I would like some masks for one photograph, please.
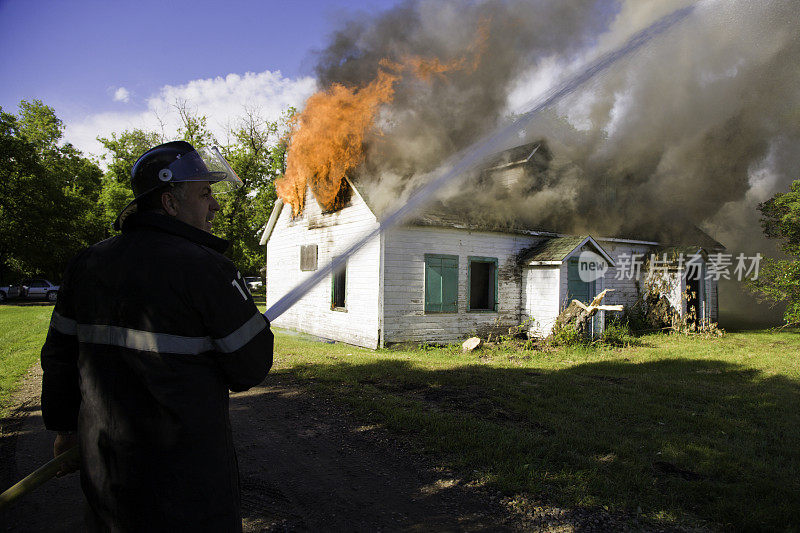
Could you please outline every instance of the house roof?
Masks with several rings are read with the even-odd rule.
[[[588,236],[566,236],[547,240],[536,247],[523,257],[523,261],[561,261],[576,248],[581,245]]]
[[[440,202],[433,202],[406,222],[410,225],[421,226],[446,227],[479,231],[484,231],[549,236],[554,237],[560,234],[540,228],[534,228],[515,219],[506,217],[499,217],[495,218],[488,214],[482,217],[472,216],[462,210],[452,208]]]
[[[524,215],[497,205],[490,199],[483,199],[480,195],[468,194],[442,201],[431,202],[406,221],[406,225],[439,227],[554,237],[561,237],[569,229],[558,227],[558,219],[550,222],[551,227],[531,224]],[[678,243],[682,245],[696,245],[706,250],[725,250],[724,246],[692,223],[676,220],[671,230],[677,236],[673,238],[657,227],[650,230],[638,231],[634,234],[629,233],[604,236],[611,238],[621,238],[645,244],[660,242],[666,245]],[[552,156],[544,140],[518,146],[491,156],[483,166],[485,172],[492,173],[511,166],[525,165],[535,171],[545,167]],[[348,184],[357,195],[361,197],[366,205],[379,219],[384,215],[366,191],[359,187],[358,181],[347,179]],[[261,239],[261,245],[267,242],[275,223],[267,225]],[[275,214],[280,214],[280,207],[276,204],[277,209]]]
[[[577,249],[583,247],[588,244],[598,252],[611,266],[615,265],[614,261],[602,247],[590,236],[585,235],[583,236],[563,236],[549,239],[539,244],[521,256],[520,261],[526,264],[560,264]]]
[[[282,210],[284,203],[282,199],[278,198],[275,202],[271,214],[260,239],[259,245],[265,245],[270,238]]]

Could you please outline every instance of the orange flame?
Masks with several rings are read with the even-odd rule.
[[[305,190],[311,178],[311,189],[323,209],[330,210],[336,208],[335,202],[346,173],[361,163],[363,156],[363,138],[373,123],[380,104],[391,102],[394,92],[394,84],[400,77],[380,70],[376,79],[360,90],[352,90],[336,83],[326,91],[316,93],[309,98],[303,112],[296,116],[292,130],[286,170],[284,177],[276,182],[277,193],[286,202],[292,205],[293,216],[297,216],[304,207]]]
[[[298,216],[304,208],[305,192],[309,185],[320,206],[327,212],[340,208],[340,193],[345,176],[362,162],[364,137],[372,127],[381,105],[393,101],[395,84],[401,77],[401,72],[408,71],[421,80],[428,81],[434,76],[442,76],[448,72],[458,70],[474,71],[478,66],[488,39],[488,24],[484,20],[478,30],[478,36],[470,48],[473,58],[471,62],[464,56],[446,63],[434,58],[423,58],[416,56],[403,56],[399,63],[385,59],[380,61],[377,77],[362,89],[351,89],[336,83],[326,90],[315,93],[307,100],[305,109],[294,117],[289,135],[290,141],[285,175],[276,182],[277,195],[292,207],[292,217]]]

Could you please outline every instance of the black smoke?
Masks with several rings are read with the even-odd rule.
[[[532,121],[520,132],[519,143],[544,142],[553,156],[547,168],[526,173],[521,193],[474,176],[437,204],[498,225],[523,225],[555,231],[682,241],[698,226],[734,253],[771,253],[774,247],[762,237],[756,204],[787,188],[800,174],[800,37],[800,3],[795,0],[768,1],[700,1],[691,17]],[[488,26],[488,39],[475,69],[462,69],[425,81],[407,75],[397,84],[395,101],[383,110],[375,133],[365,143],[366,159],[356,178],[379,211],[389,210],[444,160],[525,109],[521,103],[561,76],[569,74],[664,15],[690,2],[629,0],[475,1],[409,1],[383,14],[352,19],[333,33],[329,46],[319,53],[316,72],[321,85],[363,86],[374,78],[382,58],[396,60],[411,55],[449,60],[471,53],[482,24]]]

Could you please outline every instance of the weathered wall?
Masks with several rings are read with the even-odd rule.
[[[518,325],[521,321],[522,272],[517,265],[517,253],[541,240],[537,237],[487,232],[476,232],[456,229],[409,226],[391,230],[385,235],[384,254],[384,324],[387,342],[455,342],[475,333],[484,333],[492,330],[507,331],[508,327]],[[458,255],[458,300],[456,313],[425,313],[425,264],[424,257],[425,253]],[[496,257],[498,261],[498,289],[499,303],[497,312],[471,312],[467,310],[468,256]]]
[[[365,347],[376,348],[379,343],[380,313],[380,239],[374,239],[348,260],[347,270],[345,311],[331,310],[331,276],[321,282],[282,315],[274,321],[274,326],[292,329]],[[307,194],[305,212],[293,221],[290,206],[285,206],[267,244],[267,306],[272,304],[313,272],[300,271],[300,249],[302,245],[318,244],[318,268],[326,264],[367,232],[377,227],[377,219],[358,195],[354,195],[349,206],[330,214],[323,214],[312,194]]]
[[[718,322],[719,318],[718,295],[718,281],[711,279],[707,279],[705,282],[705,302],[708,319],[712,322]]]
[[[629,279],[628,274],[625,270],[624,266],[620,260],[620,256],[624,254],[630,255],[635,254],[650,254],[652,247],[644,245],[625,243],[619,243],[611,241],[598,241],[598,242],[614,261],[616,266],[609,268],[604,277],[604,285],[606,289],[614,289],[614,291],[608,294],[604,299],[603,303],[610,305],[632,305],[638,300],[639,296],[636,285],[636,279]],[[617,279],[621,272],[625,274],[622,279]]]
[[[616,289],[605,298],[604,303],[630,305],[634,304],[639,296],[636,286],[635,279],[628,279],[627,275],[622,279],[616,279],[619,272],[624,266],[620,260],[620,255],[626,254],[630,255],[635,253],[649,255],[654,251],[655,247],[646,245],[608,241],[598,241],[614,260],[617,266],[609,269],[605,276],[605,287]],[[717,321],[719,316],[718,309],[718,282],[712,279],[705,279],[703,283],[702,296],[703,320]],[[667,296],[671,303],[683,313],[686,313],[686,303],[683,297],[686,286],[685,278],[673,283],[673,288]],[[647,273],[642,272],[642,280]],[[706,272],[705,265],[702,272]]]

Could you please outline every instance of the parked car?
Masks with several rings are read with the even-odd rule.
[[[17,284],[13,284],[8,286],[0,286],[0,303],[10,299],[21,297],[22,291],[21,285]]]
[[[60,286],[53,284],[48,280],[39,278],[40,279],[35,279],[27,280],[22,283],[22,287],[21,296],[23,297],[32,299],[37,298],[45,298],[51,302],[55,303]]]
[[[255,291],[263,287],[263,282],[260,278],[256,277],[244,277],[248,287],[251,291]]]

